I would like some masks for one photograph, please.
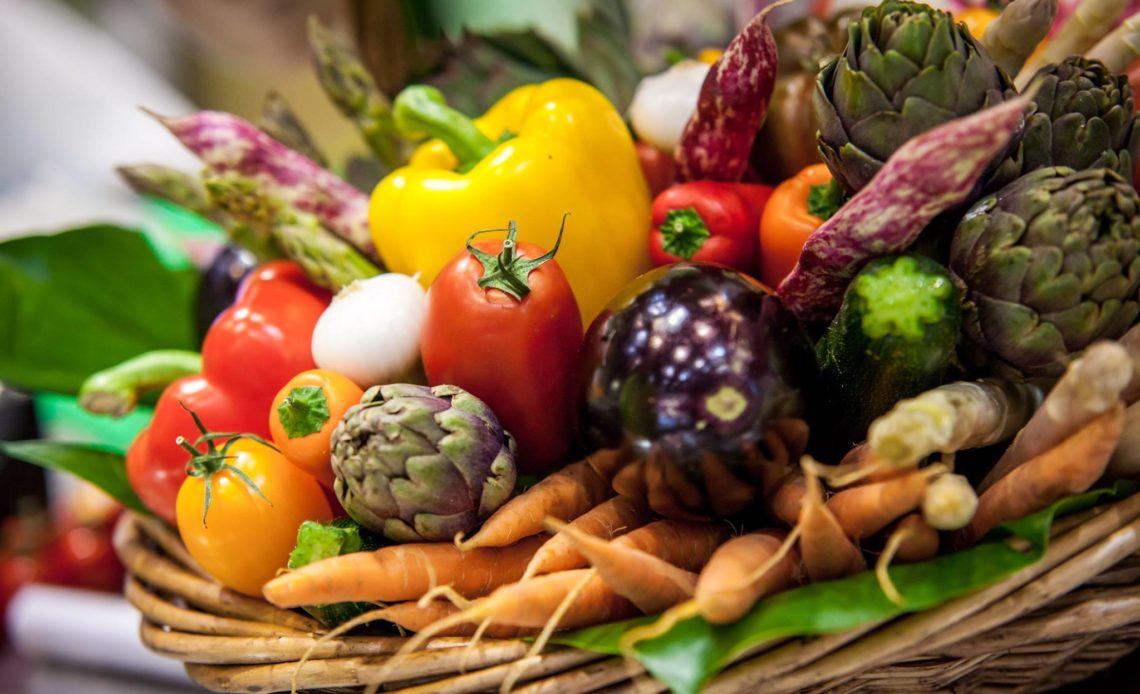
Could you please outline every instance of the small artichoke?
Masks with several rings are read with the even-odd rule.
[[[372,387],[364,393],[360,403],[350,408],[332,435],[332,465],[336,478],[334,489],[346,512],[358,523],[397,542],[446,541],[471,530],[509,498],[516,482],[516,447],[513,437],[503,430],[493,412],[480,399],[453,385],[427,386],[396,384]]]
[[[963,325],[966,358],[1003,375],[1056,376],[1063,372],[1066,359],[1097,339],[1117,339],[1137,321],[1140,280],[1140,199],[1131,184],[1109,169],[1074,170],[1063,167],[1046,167],[1030,173],[973,205],[953,234],[949,267],[967,289]]]
[[[1022,139],[1023,172],[1047,166],[1063,166],[1078,170],[1093,168],[1109,168],[1130,179],[1140,143],[1140,128],[1135,127],[1137,117],[1133,115],[1133,95],[1127,76],[1116,76],[1100,62],[1072,56],[1059,64],[1049,65],[1038,72],[1032,83],[1041,85],[1033,98],[1036,110],[1028,117]]]
[[[918,3],[895,0],[885,0],[877,6],[865,8],[860,18],[848,26],[848,43],[842,54],[822,67],[817,82],[814,104],[820,125],[819,150],[837,180],[851,193],[864,187],[888,159],[906,140],[944,123],[1004,101],[1015,93],[1008,77],[993,62],[966,29],[949,14]]]

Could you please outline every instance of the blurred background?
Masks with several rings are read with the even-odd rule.
[[[316,80],[307,27],[313,15],[347,44],[355,46],[379,87],[389,95],[415,80],[438,84],[455,107],[475,115],[516,85],[563,74],[588,79],[624,110],[641,75],[662,69],[671,58],[724,44],[763,3],[726,0],[685,2],[562,0],[103,0],[3,0],[0,19],[0,242],[99,224],[142,231],[164,265],[191,288],[211,266],[228,274],[235,266],[219,258],[226,236],[217,226],[156,199],[136,195],[114,171],[121,164],[153,163],[197,173],[198,161],[142,109],[176,116],[202,109],[229,111],[254,122],[262,121],[269,93],[299,121],[331,165],[366,190],[383,174],[352,122],[340,114]],[[0,456],[0,644],[0,690],[23,692],[166,692],[192,689],[179,664],[144,651],[137,638],[138,616],[119,595],[123,574],[111,547],[110,531],[120,509],[93,487]],[[67,392],[74,392],[74,377],[53,371],[65,349],[75,356],[75,374],[117,361],[101,351],[124,326],[83,322],[62,328],[47,342],[45,327],[71,306],[52,293],[60,275],[89,276],[97,272],[85,246],[80,245],[34,290],[41,299],[38,316],[8,315],[0,328],[9,343],[0,363],[0,442],[37,438],[98,444],[121,454],[151,414],[145,406],[120,419],[86,415]],[[22,268],[62,261],[21,240],[10,257],[0,253],[0,267],[17,256]],[[5,292],[19,292],[24,306],[36,280],[33,273],[0,282],[0,306],[9,306]],[[72,295],[103,291],[92,283],[68,288]],[[37,358],[45,368],[36,372],[26,367]],[[198,307],[211,302],[199,289]]]
[[[132,191],[115,172],[117,165],[151,163],[196,173],[200,164],[143,109],[178,116],[202,109],[227,111],[263,125],[268,110],[300,124],[329,166],[366,191],[385,173],[354,126],[330,100],[316,77],[309,39],[309,18],[316,17],[356,52],[382,92],[392,95],[411,82],[429,82],[443,89],[453,107],[476,115],[516,85],[556,76],[579,76],[601,89],[624,113],[640,79],[676,61],[725,44],[767,0],[189,0],[3,0],[0,4],[0,245],[0,270],[17,257],[21,269],[0,280],[0,442],[38,438],[97,444],[120,455],[150,418],[145,405],[119,419],[86,415],[71,396],[82,376],[158,345],[130,341],[137,332],[179,333],[191,347],[218,308],[219,294],[231,293],[248,262],[225,253],[225,232],[205,219]],[[93,487],[0,456],[0,691],[52,694],[67,692],[177,692],[194,690],[178,663],[149,653],[138,642],[138,615],[120,596],[123,574],[112,549],[110,533],[120,509]],[[62,260],[34,244],[35,236],[94,226],[140,230],[168,273],[172,294],[165,303],[149,298],[146,321],[97,321],[95,312],[68,304],[52,284],[66,278],[69,297],[101,295],[103,282],[131,262],[111,252],[102,257],[81,244]],[[832,12],[865,3],[845,0],[804,0],[778,10],[769,23],[787,27],[820,6]],[[836,27],[798,27],[782,35],[811,47],[833,40]],[[1136,668],[1134,664],[1100,683],[1118,692]],[[35,313],[15,315],[14,293]],[[4,241],[31,236],[13,248]],[[56,366],[69,358],[71,371]]]

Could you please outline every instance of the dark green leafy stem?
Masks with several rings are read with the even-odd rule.
[[[128,509],[143,514],[150,514],[130,486],[126,473],[124,456],[107,449],[92,445],[39,440],[12,442],[0,442],[0,452],[12,458],[44,468],[66,472],[89,482],[105,492]]]
[[[983,544],[926,562],[890,568],[890,577],[905,600],[905,606],[896,605],[884,595],[873,573],[867,572],[841,580],[808,585],[767,598],[756,605],[749,614],[734,624],[714,627],[697,616],[680,622],[661,637],[636,644],[636,657],[651,674],[679,694],[697,694],[705,683],[747,650],[773,639],[840,632],[876,621],[890,619],[904,613],[930,609],[953,598],[980,590],[1041,559],[1047,547],[1050,528],[1055,517],[1082,510],[1100,502],[1123,498],[1137,491],[1137,483],[1120,481],[1111,489],[1099,489],[1060,501],[1048,509],[996,529]],[[619,640],[629,629],[655,621],[655,615],[576,631],[555,637],[552,642],[607,654],[620,655]],[[1020,552],[1002,540],[1014,536],[1026,539],[1031,549]]]
[[[829,219],[844,205],[846,196],[840,185],[833,179],[827,183],[816,185],[811,188],[808,198],[808,213],[824,221]]]
[[[327,400],[323,389],[317,386],[304,386],[292,389],[277,409],[277,415],[289,439],[301,438],[319,432],[330,417]]]

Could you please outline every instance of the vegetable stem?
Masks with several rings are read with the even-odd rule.
[[[137,356],[117,365],[91,375],[82,385],[78,394],[79,403],[82,408],[92,413],[122,417],[136,407],[140,393],[159,389],[180,378],[201,372],[202,364],[201,355],[196,352],[180,350],[156,350]]]
[[[440,139],[448,146],[459,162],[457,169],[461,173],[469,170],[481,161],[497,147],[497,143],[482,133],[472,119],[447,105],[445,98],[438,89],[424,85],[412,85],[404,89],[396,98],[393,111],[397,129],[406,136],[412,137],[425,135]]]
[[[533,259],[526,259],[517,254],[517,240],[518,230],[517,221],[509,220],[507,238],[503,241],[501,251],[496,255],[492,255],[473,246],[472,241],[476,236],[502,229],[483,230],[475,232],[467,241],[467,250],[483,265],[484,273],[477,283],[478,287],[499,289],[521,302],[532,290],[527,279],[531,272],[554,258],[560,246],[567,214],[563,218],[554,247],[544,255]]]

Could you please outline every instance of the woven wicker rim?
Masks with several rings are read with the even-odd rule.
[[[812,639],[776,639],[748,652],[706,687],[708,694],[762,690],[774,694],[806,690],[851,691],[912,691],[945,687],[987,675],[981,684],[1009,691],[1036,691],[1081,679],[1109,665],[1140,642],[1140,496],[1136,496],[1060,520],[1053,528],[1054,538],[1043,559],[986,589],[948,602],[935,609]],[[359,688],[370,683],[404,641],[401,637],[345,636],[321,642],[298,671],[298,661],[320,637],[323,628],[312,619],[227,590],[203,576],[172,531],[156,520],[127,513],[115,531],[115,546],[128,571],[126,597],[143,615],[140,638],[153,651],[184,662],[191,677],[206,688],[226,692],[289,691],[295,675],[299,689]],[[463,638],[439,638],[402,661],[383,691],[464,693],[496,689],[529,645],[519,640],[484,640],[471,649]],[[551,647],[526,670],[513,691],[528,694],[593,692],[658,692],[666,690],[636,662],[573,649]]]

